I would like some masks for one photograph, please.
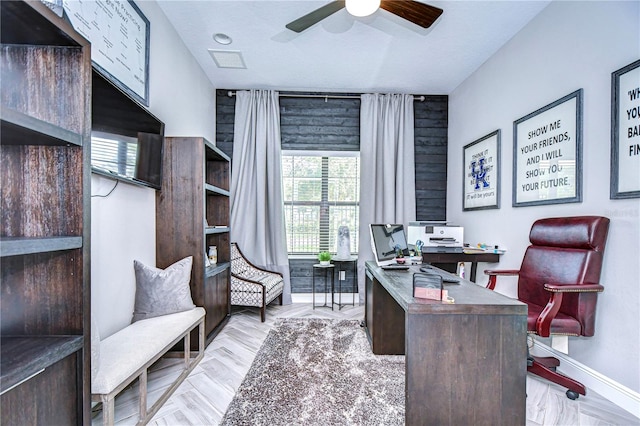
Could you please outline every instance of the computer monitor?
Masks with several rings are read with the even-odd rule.
[[[374,253],[378,267],[396,263],[396,247],[399,246],[405,256],[409,256],[409,252],[403,224],[370,224],[370,229],[372,249]]]

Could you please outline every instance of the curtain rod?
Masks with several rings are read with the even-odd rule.
[[[279,97],[302,98],[315,98],[334,99],[360,99],[360,96],[350,95],[332,95],[310,94],[295,94],[279,93]],[[425,96],[421,95],[414,98],[414,101],[419,101],[421,102],[425,100]],[[236,96],[234,91],[228,91],[227,94],[230,97]]]

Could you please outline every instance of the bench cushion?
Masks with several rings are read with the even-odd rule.
[[[108,394],[114,390],[120,385],[157,356],[170,348],[169,345],[186,332],[194,327],[205,316],[205,310],[199,306],[192,310],[156,317],[135,322],[100,342],[100,368],[91,385],[91,394]]]

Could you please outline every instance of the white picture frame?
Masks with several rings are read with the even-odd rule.
[[[150,22],[132,0],[87,1],[69,0],[62,0],[63,8],[67,18],[75,30],[91,42],[91,57],[94,68],[115,85],[130,96],[145,106],[149,106],[149,62]]]

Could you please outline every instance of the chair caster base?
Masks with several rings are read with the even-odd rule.
[[[575,400],[579,398],[579,393],[576,392],[571,390],[567,390],[566,392],[566,396],[571,400]]]

